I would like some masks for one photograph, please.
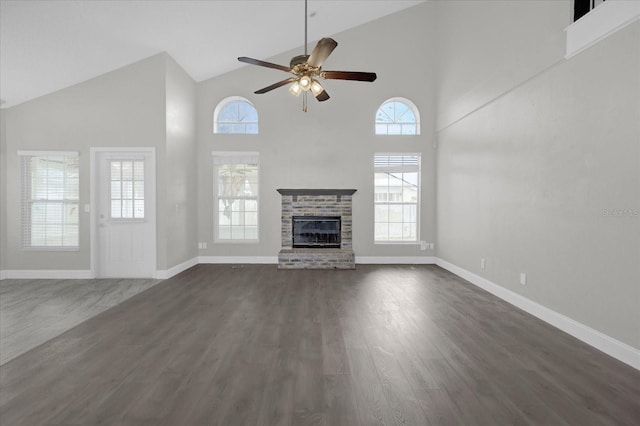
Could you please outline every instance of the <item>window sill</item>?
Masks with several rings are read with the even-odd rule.
[[[79,252],[81,248],[77,247],[22,247],[21,249],[22,251],[35,252],[45,251],[48,252]]]
[[[374,244],[377,245],[415,245],[417,246],[421,244],[417,241],[374,241]]]
[[[224,239],[226,240],[215,239],[214,242],[216,244],[258,244],[260,240],[232,240]]]

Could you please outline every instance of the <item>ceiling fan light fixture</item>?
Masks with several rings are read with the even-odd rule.
[[[324,89],[322,85],[317,80],[313,79],[312,78],[310,89],[315,97],[316,96],[317,96],[324,91]]]
[[[312,81],[311,77],[307,75],[303,75],[299,80],[299,84],[302,90],[306,91],[310,90]]]
[[[294,81],[296,82],[293,82],[289,89],[290,93],[297,97],[298,96],[299,96],[302,91],[302,89],[298,81]]]
[[[330,99],[329,95],[317,79],[350,80],[358,81],[373,82],[377,77],[375,73],[367,72],[339,71],[326,71],[322,70],[323,63],[338,45],[336,41],[328,37],[323,38],[318,41],[310,54],[307,53],[307,7],[308,0],[304,0],[305,6],[304,54],[295,56],[290,61],[289,67],[247,57],[238,57],[239,61],[245,63],[283,71],[294,75],[288,78],[253,92],[257,94],[263,94],[291,83],[289,89],[290,93],[297,97],[304,92],[303,101],[303,111],[307,112],[307,92],[311,91],[318,102],[324,102]]]

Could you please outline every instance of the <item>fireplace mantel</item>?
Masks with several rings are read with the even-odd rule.
[[[349,195],[353,195],[358,189],[276,189],[282,195],[289,195],[293,196],[300,195],[338,195],[342,196]]]

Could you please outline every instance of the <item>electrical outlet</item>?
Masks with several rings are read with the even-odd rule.
[[[207,249],[207,242],[203,242],[202,245],[203,243],[203,249]]]
[[[480,264],[481,269],[484,270],[486,269],[486,261],[485,259],[481,259]]]
[[[520,284],[526,287],[527,281],[526,273],[520,273]]]
[[[421,241],[420,244],[420,249],[424,251],[425,249],[426,251],[428,247],[428,243],[424,241]]]
[[[435,244],[433,243],[429,243],[429,248],[430,250],[434,250]]]

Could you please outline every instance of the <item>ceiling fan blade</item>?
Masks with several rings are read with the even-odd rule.
[[[292,77],[290,78],[289,78],[273,84],[262,89],[258,90],[253,93],[257,94],[263,94],[292,82],[296,81],[298,77]]]
[[[247,57],[238,57],[238,61],[250,64],[255,65],[281,70],[286,72],[290,72],[291,70],[290,68],[285,66],[273,63],[268,62]]]
[[[330,38],[321,38],[316,45],[308,59],[307,62],[311,67],[321,67],[323,63],[326,59],[338,45],[336,41]]]
[[[366,72],[337,71],[321,71],[321,76],[326,79],[352,80],[371,82],[375,81],[377,77],[376,73]]]
[[[324,90],[315,96],[318,101],[322,102],[328,100],[330,97],[326,91],[327,90]]]

